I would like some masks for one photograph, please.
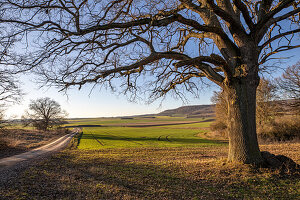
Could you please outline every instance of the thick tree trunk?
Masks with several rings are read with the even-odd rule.
[[[230,85],[225,88],[225,91],[227,95],[228,105],[228,127],[229,145],[228,162],[239,162],[247,164],[259,164],[263,163],[263,159],[260,152],[257,139],[256,126],[256,89],[258,85],[259,79],[257,75],[250,80],[249,77],[237,78],[231,81]]]

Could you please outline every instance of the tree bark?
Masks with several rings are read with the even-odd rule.
[[[233,78],[227,86],[225,86],[225,91],[227,96],[228,108],[228,127],[229,145],[228,162],[239,162],[247,164],[262,164],[264,161],[261,155],[258,144],[256,128],[256,89],[259,82],[259,78],[257,72],[251,76],[241,76]]]

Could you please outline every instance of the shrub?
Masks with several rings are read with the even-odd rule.
[[[214,122],[210,125],[210,129],[215,132],[219,135],[220,135],[227,138],[227,127],[226,123],[218,120]]]
[[[300,119],[297,118],[297,116],[283,116],[281,117],[277,117],[275,121],[263,127],[258,127],[258,135],[260,139],[267,140],[284,141],[288,140],[299,139],[300,137]]]

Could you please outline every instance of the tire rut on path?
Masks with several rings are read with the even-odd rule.
[[[158,141],[164,141],[163,138],[164,137],[166,141],[171,142],[172,142],[169,138],[170,135],[165,136],[163,135],[162,135],[158,137]]]

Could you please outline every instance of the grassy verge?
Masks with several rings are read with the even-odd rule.
[[[74,136],[73,137],[69,144],[67,148],[72,149],[77,149],[80,143],[81,137],[82,139],[83,132],[81,131],[79,132]]]
[[[203,147],[175,148],[171,147],[163,148],[135,148],[91,150],[67,150],[52,157],[36,166],[29,169],[19,176],[17,180],[8,183],[0,192],[0,199],[298,199],[300,192],[300,174],[281,174],[277,172],[263,169],[257,171],[246,166],[230,165],[225,163],[227,147],[223,146],[215,147]],[[300,159],[299,153],[300,143],[291,143],[289,144],[281,144],[263,145],[261,150],[267,150],[277,154],[285,154],[299,163]]]

